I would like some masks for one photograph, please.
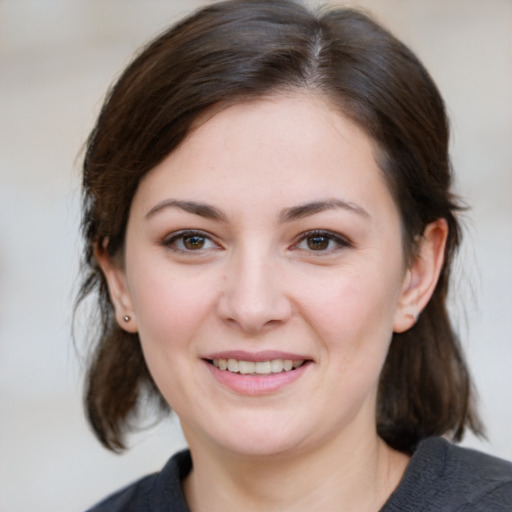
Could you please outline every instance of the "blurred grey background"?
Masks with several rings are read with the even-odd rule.
[[[205,2],[168,0],[0,0],[0,511],[5,512],[81,511],[113,490],[146,473],[159,469],[174,450],[184,445],[176,419],[134,436],[131,450],[121,457],[108,453],[94,439],[85,422],[81,407],[81,364],[70,337],[73,296],[76,289],[80,243],[78,235],[80,162],[79,153],[108,87],[139,46],[179,17]],[[512,207],[512,2],[508,0],[353,0],[344,4],[365,7],[415,50],[430,71],[447,101],[453,129],[452,149],[458,189],[472,207],[466,216],[466,242],[458,262],[452,305],[480,394],[481,410],[488,426],[489,443],[469,437],[463,443],[512,460]],[[81,322],[79,336],[89,328]]]

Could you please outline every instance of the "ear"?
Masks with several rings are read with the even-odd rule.
[[[439,219],[427,225],[419,244],[416,258],[407,271],[403,284],[394,320],[393,327],[394,332],[403,332],[411,328],[416,322],[417,318],[430,299],[436,287],[444,262],[444,255],[448,231],[448,226],[445,219]]]
[[[117,323],[123,330],[133,333],[138,332],[138,328],[131,298],[127,284],[125,272],[120,263],[113,260],[108,254],[106,250],[108,239],[102,248],[95,246],[94,253],[96,259],[107,281],[110,297],[115,309]]]

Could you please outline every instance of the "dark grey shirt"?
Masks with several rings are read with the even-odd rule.
[[[512,463],[473,450],[462,448],[452,444],[441,438],[433,437],[421,442],[414,453],[402,480],[380,512],[512,512]],[[161,472],[146,477],[109,497],[88,511],[90,512],[189,512],[181,484],[182,480],[190,471],[192,464],[189,451],[185,450],[174,455],[167,463]]]

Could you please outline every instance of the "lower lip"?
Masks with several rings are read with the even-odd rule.
[[[204,361],[216,381],[233,391],[240,394],[252,396],[260,396],[274,393],[289,385],[301,377],[307,369],[309,362],[305,363],[295,370],[285,371],[279,373],[264,375],[251,375],[235,373],[225,370],[220,370],[208,362]]]

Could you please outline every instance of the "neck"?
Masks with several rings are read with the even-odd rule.
[[[370,436],[354,432],[323,446],[297,453],[266,456],[246,456],[223,451],[215,447],[190,444],[194,465],[194,469],[184,483],[184,489],[191,511],[198,512],[217,510],[271,511],[352,510],[378,511],[399,483],[408,462],[408,457],[389,448],[376,434]]]

